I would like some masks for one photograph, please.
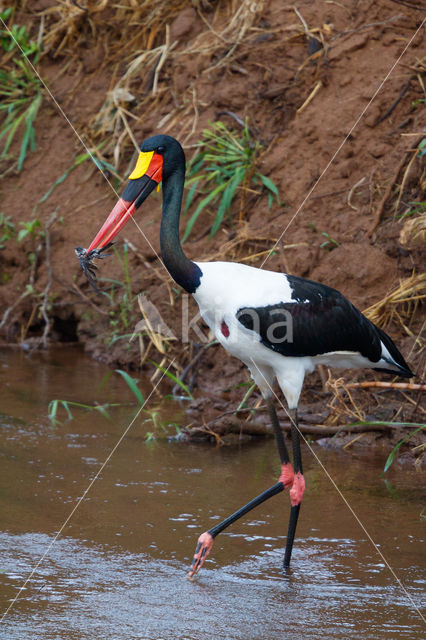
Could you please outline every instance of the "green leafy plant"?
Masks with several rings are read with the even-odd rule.
[[[21,140],[17,166],[18,172],[22,169],[28,150],[35,150],[35,133],[34,124],[42,101],[41,82],[28,61],[31,56],[32,63],[36,64],[40,51],[40,46],[31,40],[25,26],[12,25],[10,29],[6,28],[0,29],[0,47],[10,55],[5,55],[5,59],[0,68],[0,121],[0,140],[4,139],[4,145],[0,158],[5,158],[18,130],[23,130]],[[11,10],[7,9],[0,14],[4,24],[11,14]],[[10,57],[14,52],[21,57]]]
[[[422,105],[426,103],[426,99],[422,98],[415,100],[411,102],[411,105],[414,110],[417,106]]]
[[[118,403],[88,404],[61,399],[54,399],[49,402],[48,409],[48,417],[52,425],[63,424],[58,418],[59,409],[64,409],[67,420],[72,420],[74,416],[71,409],[82,409],[86,411],[96,411],[108,419],[111,418],[107,410],[111,408],[123,406],[123,403]],[[137,385],[139,381],[133,378],[125,371],[118,369],[114,371],[119,374],[122,378],[135,397],[140,407],[145,403],[144,398]],[[99,390],[104,383],[110,377],[108,374],[98,387]]]
[[[141,411],[145,418],[144,422],[152,426],[153,430],[146,433],[145,437],[147,441],[156,440],[159,434],[167,438],[180,436],[181,432],[181,427],[175,422],[162,420],[158,409],[150,410],[146,410],[144,407],[146,401],[138,385],[140,381],[125,371],[116,368],[115,373],[119,374],[128,388],[132,393],[139,407],[138,416]],[[96,402],[90,404],[62,399],[54,399],[49,402],[48,407],[48,417],[52,426],[57,426],[74,419],[73,410],[82,410],[86,412],[96,412],[102,415],[105,419],[110,419],[109,409],[125,406],[126,403],[106,403],[100,404]],[[191,398],[190,393],[186,386],[174,375],[170,374],[170,378],[181,386],[188,393]],[[112,372],[109,372],[97,387],[99,391],[111,376]],[[60,413],[65,414],[65,419],[60,419]],[[160,365],[156,365],[160,370],[164,371]]]
[[[165,375],[179,386],[186,395],[182,396],[183,399],[194,400],[193,396],[190,390],[185,383],[176,376],[173,373],[154,361],[150,360],[153,365]]]
[[[126,383],[129,388],[132,392],[140,406],[144,406],[145,400],[142,394],[137,385],[139,380],[133,378],[126,372],[122,370],[117,369],[116,372],[121,375],[123,379]]]
[[[245,193],[248,188],[253,189],[253,185],[262,187],[268,195],[268,204],[270,208],[275,198],[280,203],[278,189],[272,180],[259,172],[257,166],[262,148],[261,143],[253,138],[246,119],[245,125],[241,132],[236,133],[227,128],[221,121],[211,124],[209,128],[204,130],[199,144],[200,150],[189,164],[187,175],[186,186],[189,190],[185,201],[184,212],[185,214],[197,198],[199,202],[187,223],[183,237],[183,242],[188,238],[199,215],[209,206],[213,206],[217,209],[210,231],[210,236],[214,236],[227,214],[231,218],[231,206],[237,194],[240,194],[240,210],[243,209]]]
[[[99,279],[111,285],[109,291],[102,291],[102,294],[108,299],[110,307],[109,315],[110,319],[111,334],[109,340],[109,345],[124,338],[129,339],[134,335],[133,328],[136,323],[137,317],[137,313],[134,309],[135,302],[137,299],[137,295],[133,295],[129,264],[129,251],[127,243],[124,243],[122,256],[114,245],[113,250],[114,254],[122,268],[124,276],[124,281],[106,278]]]
[[[155,410],[148,412],[149,416],[144,422],[152,424],[153,431],[146,431],[145,438],[146,442],[149,443],[158,439],[162,436],[168,439],[177,437],[181,435],[182,431],[180,427],[177,423],[168,421],[162,421],[157,410]]]
[[[384,474],[389,469],[393,462],[396,454],[403,444],[407,443],[415,434],[425,429],[426,425],[422,423],[418,425],[414,423],[409,426],[416,426],[417,428],[412,431],[398,442],[392,450],[389,455],[385,463],[384,470]],[[420,445],[424,448],[426,445]]]
[[[326,232],[322,232],[322,236],[326,238],[326,240],[321,243],[320,247],[330,251],[338,247],[339,243]]]
[[[4,249],[6,241],[12,238],[15,233],[15,226],[11,219],[10,215],[7,216],[0,212],[0,249]]]
[[[58,419],[58,411],[60,408],[64,409],[68,420],[73,420],[73,415],[70,407],[82,409],[89,411],[97,411],[106,418],[110,417],[106,408],[108,408],[121,405],[117,404],[112,404],[108,403],[101,405],[96,404],[92,405],[77,402],[58,399],[50,400],[48,407],[48,417],[52,425],[56,426],[64,423]]]
[[[411,201],[407,210],[397,216],[397,219],[402,220],[408,217],[413,217],[419,215],[421,216],[426,215],[426,202],[418,201]]]
[[[37,261],[37,257],[39,254],[41,246],[40,240],[45,239],[46,233],[43,229],[40,219],[34,218],[33,220],[26,222],[19,222],[19,225],[23,228],[18,232],[17,241],[20,243],[27,239],[29,240],[29,250],[27,255],[30,265],[34,266]]]
[[[256,387],[256,383],[249,383],[249,387],[246,393],[236,409],[236,413],[237,412],[244,408],[247,408],[248,405],[246,404],[248,399],[252,394]]]
[[[98,169],[103,172],[108,171],[116,175],[115,168],[109,163],[106,160],[95,157],[93,153],[89,152],[85,152],[85,153],[77,155],[72,165],[59,177],[42,197],[38,203],[43,203],[48,199],[56,187],[63,183],[74,169],[90,158]],[[97,151],[105,144],[103,143],[97,147]]]
[[[395,216],[397,220],[405,220],[406,218],[410,218],[416,216],[422,216],[426,215],[426,202],[421,202],[417,200],[414,200],[410,202],[409,201],[407,209],[401,213],[399,213]]]
[[[44,231],[42,230],[42,226],[41,222],[37,217],[31,221],[27,222],[22,222],[18,223],[23,227],[19,232],[17,238],[17,242],[22,242],[25,238],[30,237],[34,240],[37,236],[44,237]]]
[[[0,45],[4,51],[9,52],[13,51],[18,47],[25,56],[30,56],[34,54],[37,60],[40,50],[39,45],[31,40],[26,27],[14,24],[8,29],[0,29]],[[0,12],[1,23],[5,23],[11,16],[13,11],[12,8],[8,8]]]

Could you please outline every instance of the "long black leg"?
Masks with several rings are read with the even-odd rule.
[[[284,490],[284,484],[280,481],[260,494],[248,503],[229,516],[220,523],[216,525],[206,532],[201,535],[198,540],[192,564],[190,568],[189,577],[192,578],[201,568],[213,545],[214,538],[226,528],[254,508],[270,498]]]
[[[279,482],[274,485],[260,494],[220,523],[211,528],[208,532],[214,538],[226,528],[240,518],[257,506],[259,505],[273,496],[283,491],[284,487],[283,482]]]
[[[208,531],[213,538],[227,527],[254,508],[266,500],[280,492],[285,488],[282,482],[280,481],[249,502],[223,521]],[[288,464],[290,460],[288,451],[281,428],[280,427],[278,417],[272,399],[267,399],[267,404],[271,420],[273,427],[279,453],[282,464]],[[300,457],[300,446],[299,448],[299,459]],[[301,470],[301,461],[300,468]]]
[[[285,443],[284,436],[281,429],[276,411],[274,405],[273,400],[269,397],[266,401],[271,421],[273,426],[275,438],[280,458],[282,464],[288,464],[290,461],[290,459],[287,447]]]
[[[214,538],[222,531],[251,510],[266,500],[279,493],[289,486],[280,480],[280,481],[262,493],[221,522],[204,533],[199,537],[189,575],[191,578],[199,571],[212,547]],[[287,464],[292,475],[290,460],[288,451],[272,399],[268,398],[266,401],[273,428],[279,454],[284,469]],[[282,474],[281,479],[285,478]]]
[[[296,476],[297,473],[303,474],[301,457],[300,442],[300,433],[298,429],[297,413],[297,409],[290,410],[293,457],[294,472]],[[300,508],[300,504],[291,507],[289,525],[284,558],[283,565],[285,569],[289,567],[297,524]]]

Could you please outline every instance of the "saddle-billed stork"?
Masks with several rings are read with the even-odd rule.
[[[76,250],[85,271],[92,272],[94,258],[105,257],[102,253],[152,191],[162,182],[163,200],[160,237],[162,259],[171,276],[184,290],[193,295],[199,306],[201,315],[223,347],[246,364],[267,405],[275,436],[282,467],[278,482],[246,505],[199,537],[189,574],[190,578],[199,571],[212,547],[215,536],[253,508],[284,489],[289,489],[291,506],[283,567],[289,567],[297,521],[305,487],[301,461],[300,436],[297,424],[297,407],[306,372],[312,372],[317,364],[349,368],[367,367],[408,378],[414,375],[391,339],[360,312],[338,291],[325,285],[295,276],[264,270],[233,262],[192,262],[183,252],[179,237],[179,223],[185,176],[185,154],[178,141],[168,135],[156,135],[143,142],[137,163],[120,198],[87,250]],[[293,467],[273,403],[272,385],[276,378],[290,409]]]

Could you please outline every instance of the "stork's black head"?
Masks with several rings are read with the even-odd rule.
[[[142,143],[140,153],[135,167],[121,196],[102,227],[91,243],[87,251],[87,255],[94,249],[102,249],[111,241],[130,219],[136,210],[161,181],[166,181],[170,175],[178,171],[184,175],[185,169],[185,156],[182,148],[178,141],[170,136],[160,134],[147,139]]]
[[[158,134],[147,139],[141,144],[141,154],[153,152],[163,157],[162,178],[164,181],[168,178],[170,174],[177,170],[185,171],[185,157],[184,152],[179,142],[174,138],[170,136],[162,134]]]

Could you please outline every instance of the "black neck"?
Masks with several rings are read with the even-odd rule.
[[[174,172],[163,181],[163,204],[160,237],[161,253],[166,267],[173,279],[189,293],[194,293],[200,283],[201,271],[197,265],[186,257],[181,246],[179,236],[179,223],[184,184],[185,172],[185,166],[176,168]]]

